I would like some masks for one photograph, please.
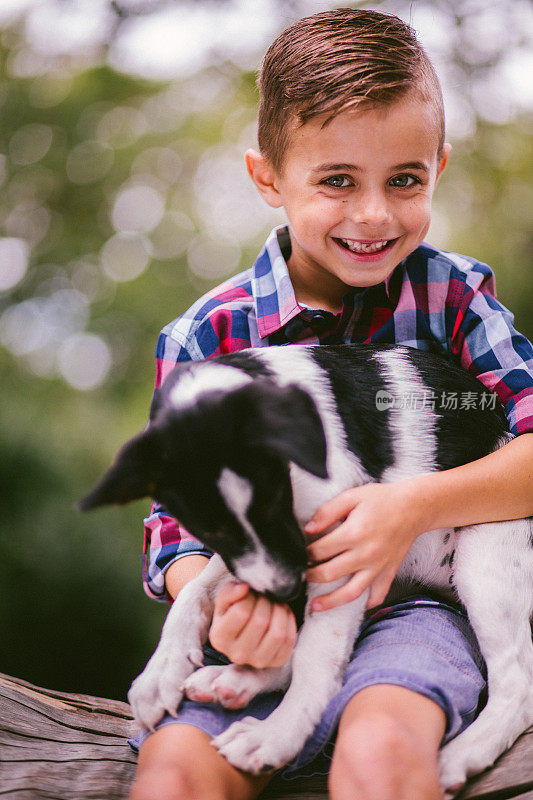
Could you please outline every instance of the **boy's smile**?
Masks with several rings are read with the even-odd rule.
[[[259,154],[248,151],[246,157],[249,171],[258,188],[269,204],[277,207],[284,206],[289,222],[292,250],[288,265],[297,299],[311,306],[336,311],[340,309],[343,296],[349,288],[375,285],[386,279],[398,264],[422,242],[429,228],[432,196],[437,181],[444,168],[450,147],[446,145],[441,160],[437,159],[438,131],[433,106],[414,95],[408,95],[392,104],[368,110],[344,112],[323,127],[324,117],[318,117],[293,130],[281,173],[276,173]]]

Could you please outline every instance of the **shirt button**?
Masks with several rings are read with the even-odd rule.
[[[284,332],[287,340],[294,343],[300,338],[304,331],[308,326],[308,324],[298,316],[289,321],[284,328]]]
[[[315,333],[320,333],[327,329],[331,324],[333,315],[331,313],[324,311],[313,311],[310,316],[310,326]]]

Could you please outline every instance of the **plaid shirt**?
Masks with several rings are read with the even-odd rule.
[[[513,315],[496,300],[494,276],[489,267],[471,258],[441,251],[424,243],[395,268],[386,281],[374,286],[352,289],[344,296],[342,311],[336,314],[303,306],[296,299],[287,268],[290,241],[286,226],[272,232],[253,267],[229,280],[199,299],[187,312],[164,328],[157,342],[156,389],[178,362],[204,359],[245,348],[295,343],[303,344],[364,343],[371,342],[396,343],[445,354],[476,376],[489,390],[497,394],[506,411],[511,432],[515,435],[533,430],[533,346],[513,328]],[[143,581],[146,594],[159,600],[168,600],[163,576],[170,564],[184,555],[210,552],[155,503],[145,525]]]

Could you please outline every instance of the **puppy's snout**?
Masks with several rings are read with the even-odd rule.
[[[268,598],[277,603],[289,603],[297,599],[301,592],[303,587],[303,580],[300,578],[296,578],[293,583],[278,587],[273,591],[266,592]]]

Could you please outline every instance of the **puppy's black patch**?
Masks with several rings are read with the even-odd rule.
[[[257,357],[257,350],[252,352],[249,348],[217,357],[217,363],[225,364],[241,370],[254,378],[272,378],[274,373],[267,367],[263,361]]]
[[[337,410],[345,429],[349,449],[357,455],[366,471],[375,481],[379,481],[384,471],[393,464],[394,458],[389,422],[390,414],[387,409],[381,410],[376,407],[376,393],[384,387],[378,363],[372,358],[377,349],[370,345],[355,347],[351,345],[332,345],[334,346],[312,348],[312,356],[320,368],[326,371],[337,405]]]
[[[490,403],[491,395],[478,380],[464,369],[443,356],[432,354],[429,358],[427,353],[416,349],[408,349],[408,357],[417,370],[429,390],[433,391],[435,398],[436,430],[436,459],[438,469],[443,470],[462,465],[478,459],[493,451],[508,430],[508,422],[503,408],[498,401],[493,409]],[[457,397],[457,403],[446,404],[445,397],[450,395],[452,391]],[[464,402],[469,398],[470,402]]]

